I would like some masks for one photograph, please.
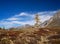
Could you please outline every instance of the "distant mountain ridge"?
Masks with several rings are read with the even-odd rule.
[[[60,10],[56,13],[54,14],[56,15],[54,15],[48,20],[40,24],[41,27],[44,28],[59,28],[60,30]],[[34,28],[34,26],[27,24],[26,25],[17,27],[17,29],[23,29]]]

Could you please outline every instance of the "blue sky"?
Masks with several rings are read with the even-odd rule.
[[[5,28],[15,27],[27,24],[29,24],[33,25],[34,23],[34,16],[35,14],[39,14],[40,16],[41,22],[42,22],[49,19],[51,16],[52,18],[52,14],[53,16],[57,11],[58,10],[60,9],[60,0],[0,0],[0,27],[7,27]]]

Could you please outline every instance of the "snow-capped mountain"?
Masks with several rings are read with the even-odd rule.
[[[60,28],[60,11],[59,11],[54,15],[52,16],[54,17],[52,17],[48,20],[43,23],[42,24],[43,27],[52,28]]]

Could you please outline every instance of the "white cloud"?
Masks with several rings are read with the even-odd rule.
[[[12,22],[6,21],[2,21],[1,20],[0,25],[6,28],[10,28],[15,26],[16,28],[17,26],[17,25],[21,25],[19,26],[27,24],[34,25],[34,21],[33,20],[31,21],[24,21],[26,22],[18,21],[10,21]],[[18,24],[16,25],[14,24]]]
[[[52,15],[58,11],[45,11],[43,12],[38,12],[38,14],[43,15]]]
[[[19,18],[11,17],[13,18],[9,18],[6,20],[19,20]]]
[[[1,21],[0,24],[1,28],[2,27],[8,28],[13,27],[13,23],[11,22],[5,21]]]
[[[27,16],[28,14],[24,12],[23,12],[18,15],[20,16]]]
[[[33,20],[31,21],[27,21],[23,22],[17,21],[12,21],[12,23],[17,24],[23,25],[28,24],[33,25],[34,21]]]
[[[34,18],[36,14],[30,14],[30,13],[21,12],[21,13],[11,17],[3,20],[4,20],[0,21],[0,24],[1,26],[5,26],[6,28],[14,27],[18,25],[25,25],[26,24],[34,25],[35,21],[34,21]],[[52,15],[56,13],[56,11],[44,11],[44,12],[37,12],[37,14],[39,14],[40,16],[39,18],[40,18],[40,20],[42,22],[46,21],[46,20],[50,19],[52,17]],[[24,17],[21,17],[21,16],[24,16]],[[23,20],[23,21],[20,21],[20,20]],[[27,18],[28,20],[25,19]],[[26,20],[25,22],[24,20]],[[26,18],[23,18],[26,17]],[[31,19],[29,20],[29,19]],[[15,25],[16,24],[16,25]]]
[[[31,14],[24,12],[22,12],[14,16],[13,17],[25,16],[29,16]]]

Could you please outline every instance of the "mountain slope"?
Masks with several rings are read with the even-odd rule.
[[[47,21],[46,20],[43,24],[44,27],[51,28],[60,28],[60,12],[59,10],[56,14]]]

